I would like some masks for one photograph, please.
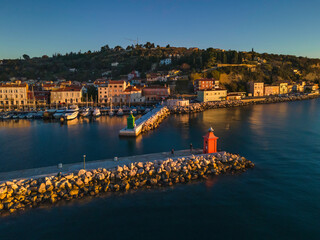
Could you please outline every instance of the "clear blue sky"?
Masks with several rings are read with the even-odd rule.
[[[125,38],[135,39],[138,37],[140,42],[150,41],[163,46],[167,45],[205,48],[210,47],[240,50],[249,50],[253,48],[258,52],[279,53],[320,58],[320,0],[241,0],[218,1],[212,0],[117,0],[92,1],[86,0],[0,0],[0,59],[9,58],[17,58],[25,54],[32,56],[52,55],[54,53],[61,53],[94,50],[99,50],[101,46],[108,44],[112,47],[116,45],[126,46],[132,43]]]

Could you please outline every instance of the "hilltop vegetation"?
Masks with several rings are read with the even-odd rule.
[[[64,55],[60,54],[54,54],[51,58],[45,55],[37,58],[31,58],[27,55],[23,55],[23,59],[9,60],[3,60],[0,66],[0,81],[8,81],[11,77],[32,79],[51,80],[62,78],[69,80],[85,81],[99,79],[103,74],[114,79],[120,79],[122,75],[127,74],[133,70],[141,72],[144,78],[146,72],[155,71],[163,71],[175,69],[181,70],[181,74],[189,76],[189,80],[193,80],[200,77],[213,77],[220,80],[229,90],[236,91],[244,90],[246,82],[251,80],[258,81],[262,81],[268,84],[283,80],[288,81],[293,81],[304,80],[313,81],[318,83],[320,79],[320,59],[313,59],[288,55],[262,54],[252,51],[248,52],[226,51],[219,49],[210,48],[206,49],[175,47],[168,46],[164,47],[156,46],[152,43],[147,42],[143,45],[129,46],[124,49],[120,45],[110,49],[108,45],[101,47],[100,51],[77,53],[70,52]],[[159,65],[160,59],[171,58],[173,63],[169,65]],[[120,63],[116,68],[110,65],[114,62]],[[217,64],[234,64],[233,66],[219,65]]]

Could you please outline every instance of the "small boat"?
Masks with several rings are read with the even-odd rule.
[[[34,113],[28,113],[26,116],[27,119],[31,119],[34,118]]]
[[[95,108],[92,114],[94,116],[92,117],[97,117],[101,116],[101,113],[99,108]]]
[[[60,109],[57,110],[53,115],[54,118],[56,119],[60,119],[61,117],[66,111],[67,110],[65,106],[64,108]]]
[[[2,116],[2,119],[10,119],[12,116],[13,115],[7,114],[6,114]]]
[[[19,117],[19,116],[14,114],[13,116],[12,114],[12,119],[18,119]]]
[[[85,117],[89,116],[90,114],[90,109],[88,108],[83,109],[80,113],[80,116]]]
[[[118,116],[123,116],[123,114],[124,114],[122,109],[120,108],[117,113]]]
[[[44,111],[38,111],[38,112],[34,114],[34,118],[39,119],[43,118],[44,114]]]
[[[18,117],[20,119],[25,119],[26,117],[26,115],[24,114],[19,114]]]
[[[74,105],[71,105],[73,106],[69,106],[71,107],[67,110],[66,111],[64,114],[62,114],[60,119],[60,121],[62,117],[65,120],[72,120],[78,117],[79,111],[79,110],[78,106]]]
[[[137,113],[137,109],[132,109],[132,113],[133,115],[137,115],[138,111]]]
[[[109,110],[108,114],[109,116],[113,116],[114,115],[114,111],[112,109],[110,110]]]
[[[45,110],[45,112],[43,113],[43,117],[47,119],[51,119],[56,112],[58,110],[54,109],[49,109]]]

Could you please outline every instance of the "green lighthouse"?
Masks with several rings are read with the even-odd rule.
[[[132,113],[132,111],[127,119],[127,129],[134,129],[135,125],[135,118]]]

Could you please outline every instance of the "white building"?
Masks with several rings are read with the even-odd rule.
[[[27,105],[27,101],[28,95],[27,97],[28,91],[28,85],[19,81],[14,82],[16,83],[12,83],[2,84],[0,86],[0,105],[3,106],[14,106],[12,105],[18,106],[22,106]]]
[[[82,88],[80,87],[68,87],[60,89],[51,91],[50,99],[50,103],[53,104],[74,104],[81,103],[82,95]]]
[[[227,96],[227,90],[223,89],[213,89],[215,90],[210,90],[198,91],[197,94],[197,100],[201,102],[218,101],[225,100]]]
[[[179,99],[168,99],[166,103],[166,104],[168,107],[169,108],[180,106],[189,106],[189,100]]]
[[[160,65],[170,65],[172,62],[171,58],[168,58],[160,60]]]

